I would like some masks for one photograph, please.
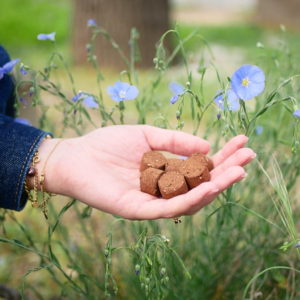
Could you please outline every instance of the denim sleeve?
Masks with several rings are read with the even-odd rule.
[[[15,122],[13,118],[0,114],[0,160],[1,164],[0,171],[0,207],[3,208],[19,211],[23,209],[27,201],[27,195],[24,189],[24,183],[27,171],[34,154],[44,137],[48,134],[52,135],[52,134],[30,126],[25,125]]]

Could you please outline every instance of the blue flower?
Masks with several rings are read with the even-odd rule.
[[[20,71],[22,75],[26,75],[27,74],[27,70],[25,69],[23,64],[21,64],[21,66]]]
[[[170,101],[171,105],[172,105],[177,102],[177,101],[179,97],[178,95],[174,95],[174,96],[170,98]],[[178,117],[179,119],[179,116]]]
[[[39,34],[37,37],[38,40],[46,40],[55,41],[55,36],[56,32],[52,32],[54,33],[46,34]]]
[[[77,102],[82,96],[83,98],[83,93],[81,92],[80,91],[77,95],[72,98],[72,99],[73,102]]]
[[[180,84],[176,82],[171,82],[169,85],[169,89],[174,93],[172,94],[177,95],[183,93],[184,89],[184,87]]]
[[[227,90],[226,95],[227,93],[227,104],[228,110],[235,111],[239,109],[239,99],[235,93],[231,90]],[[223,111],[224,109],[224,94],[222,94],[215,98],[216,105],[217,104]],[[221,93],[223,91],[219,90],[217,91],[217,95]]]
[[[255,66],[248,65],[244,65],[234,72],[231,79],[231,85],[232,89],[237,95],[240,99],[245,100],[250,100],[254,97],[259,95],[264,89],[265,85],[265,76],[263,72],[259,67]]]
[[[296,248],[300,247],[300,242],[299,242],[293,247]]]
[[[178,98],[179,98],[178,95],[183,93],[184,91],[184,87],[180,84],[176,82],[171,82],[169,85],[169,89],[173,92],[174,96],[170,98],[170,101],[171,105],[172,105],[177,102]]]
[[[115,81],[114,87],[112,86],[108,86],[107,89],[107,93],[110,95],[111,99],[117,102],[123,101],[126,100],[131,100],[135,99],[138,95],[139,94],[139,90],[133,85],[130,86],[128,83],[117,81],[116,83]]]
[[[84,97],[83,104],[89,108],[97,108],[98,106],[98,105],[94,99],[95,98],[91,96],[87,96],[85,99]]]
[[[293,114],[295,117],[300,118],[300,110],[296,110]]]
[[[28,120],[24,118],[15,118],[14,121],[18,123],[30,126],[32,126],[32,125],[29,120]]]
[[[27,103],[23,97],[20,97],[20,100],[26,107]]]
[[[87,23],[87,26],[90,27],[97,27],[97,24],[95,20],[93,19],[89,19]]]
[[[13,68],[20,60],[21,59],[17,59],[13,60],[7,63],[2,67],[0,67],[0,79],[2,79],[5,74],[7,74],[11,73],[11,72]]]
[[[259,125],[255,128],[255,132],[257,135],[261,135],[263,131],[263,127]]]
[[[80,98],[84,98],[84,101],[83,99],[82,103],[89,108],[97,108],[98,106],[98,105],[94,99],[94,97],[88,95],[83,93],[84,92],[79,92],[77,95],[72,98],[72,99],[73,102],[77,102]]]
[[[30,98],[33,94],[35,90],[34,87],[31,87],[29,90],[29,96]]]

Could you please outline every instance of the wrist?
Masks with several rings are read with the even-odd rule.
[[[33,171],[35,174],[32,176],[26,175],[26,181],[29,189],[34,189],[34,184],[36,184],[37,190],[41,191],[41,179],[43,182],[43,190],[48,193],[57,193],[58,189],[57,188],[57,183],[55,174],[55,170],[58,169],[56,166],[60,156],[61,151],[57,148],[63,147],[64,140],[60,139],[44,139],[40,144],[37,150],[37,155],[33,159],[39,158],[39,161],[36,161]],[[32,170],[32,164],[30,169]]]

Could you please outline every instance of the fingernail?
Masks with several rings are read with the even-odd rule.
[[[214,189],[210,191],[206,196],[206,197],[209,196],[216,194],[219,190],[220,189]]]
[[[244,173],[241,178],[245,178],[249,175],[247,173]]]
[[[249,158],[254,159],[257,155],[255,152],[254,155]]]

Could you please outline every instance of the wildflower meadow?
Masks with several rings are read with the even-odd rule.
[[[25,216],[20,219],[17,214],[7,210],[0,210],[0,240],[1,244],[0,279],[21,293],[23,299],[167,299],[245,299],[300,299],[300,214],[299,185],[300,163],[299,156],[300,80],[299,51],[291,45],[284,25],[276,38],[276,48],[261,40],[249,46],[250,53],[237,68],[225,70],[222,66],[214,63],[216,55],[211,48],[209,40],[196,29],[182,38],[177,24],[163,35],[157,44],[152,70],[140,71],[135,66],[139,58],[137,29],[131,30],[131,56],[127,58],[112,36],[92,19],[86,22],[94,36],[86,47],[87,62],[92,68],[94,90],[85,90],[74,77],[56,41],[57,32],[38,34],[37,39],[49,47],[49,59],[36,71],[20,57],[0,68],[0,75],[14,73],[16,78],[16,109],[21,112],[33,106],[39,117],[39,128],[53,132],[56,137],[77,137],[96,128],[124,124],[146,124],[172,130],[181,130],[208,140],[211,144],[211,155],[216,152],[230,139],[240,134],[248,136],[248,145],[258,156],[245,168],[249,176],[222,193],[215,201],[193,216],[183,216],[181,224],[174,224],[173,220],[131,221],[115,216],[110,216],[70,199],[57,196],[49,203],[49,220],[45,221],[39,213],[28,209]],[[94,41],[102,34],[110,41],[112,49],[120,54],[126,67],[117,73],[107,75],[98,65]],[[197,62],[192,63],[186,45],[192,41],[196,41]],[[170,36],[175,40],[172,52],[166,51],[165,42]],[[15,121],[27,124],[31,121],[18,116]]]

